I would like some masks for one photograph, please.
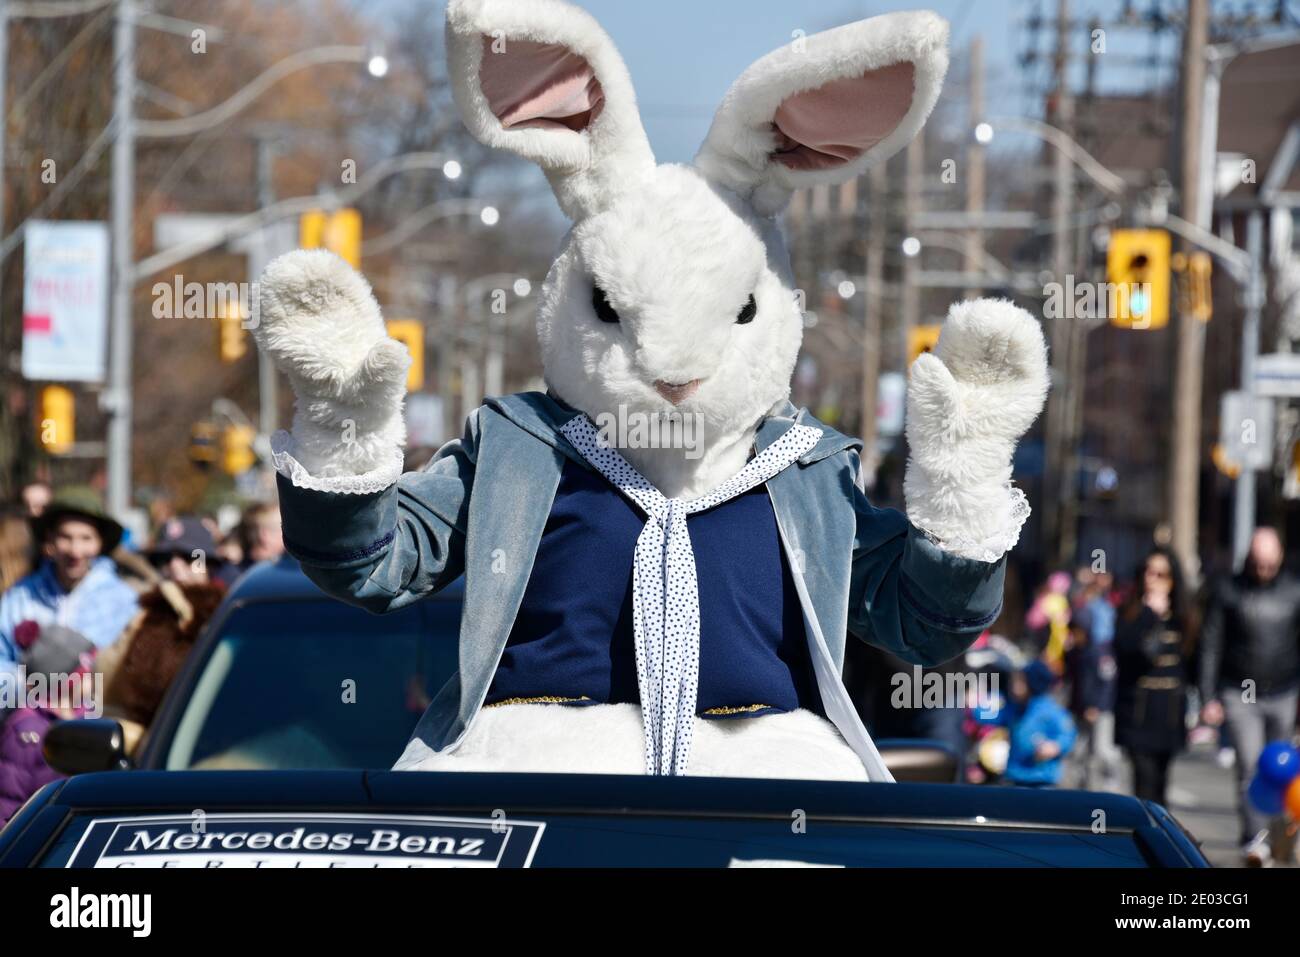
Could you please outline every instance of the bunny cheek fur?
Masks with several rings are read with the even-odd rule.
[[[538,329],[547,384],[561,399],[590,415],[699,415],[701,448],[622,449],[635,466],[666,495],[693,497],[712,489],[744,467],[758,422],[786,397],[803,333],[783,242],[774,221],[753,216],[733,194],[711,184],[690,166],[660,166],[637,191],[623,195],[605,211],[578,224],[543,287]],[[621,319],[616,325],[600,321],[590,304],[593,280],[603,289]],[[675,405],[656,391],[655,382],[677,383],[701,382],[695,394]],[[752,294],[759,309],[752,322],[738,325],[736,317]]]

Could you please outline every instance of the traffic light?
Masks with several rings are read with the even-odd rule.
[[[229,364],[237,362],[248,353],[247,332],[243,325],[243,318],[236,305],[234,314],[224,308],[219,316],[219,353],[221,362]]]
[[[218,455],[219,431],[213,423],[207,422],[199,422],[192,425],[189,452],[190,459],[198,468],[206,469],[216,463]]]
[[[232,476],[240,475],[252,468],[258,462],[253,447],[256,431],[250,426],[239,424],[230,424],[221,433],[221,462],[223,471]]]
[[[54,455],[61,455],[70,451],[75,441],[75,399],[70,389],[61,385],[48,385],[42,388],[40,395],[40,424],[39,433],[40,443],[47,453]]]
[[[405,344],[413,360],[408,373],[407,387],[408,392],[418,392],[424,387],[424,326],[417,320],[391,320],[386,323],[389,336]]]
[[[355,268],[361,268],[362,220],[359,210],[351,208],[344,208],[332,212],[314,211],[304,214],[300,219],[300,235],[299,244],[301,248],[325,248],[335,253]]]
[[[1114,288],[1114,296],[1107,299],[1111,305],[1111,324],[1118,327],[1144,330],[1165,328],[1168,324],[1170,308],[1171,242],[1169,232],[1153,229],[1135,229],[1112,231],[1107,260],[1107,279]]]
[[[933,324],[929,325],[919,325],[912,328],[909,335],[909,368],[921,354],[933,351],[938,342],[942,328],[942,324]]]

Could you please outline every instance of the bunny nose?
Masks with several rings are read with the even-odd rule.
[[[654,383],[657,392],[674,405],[678,405],[694,394],[701,384],[701,380],[697,379],[683,384],[672,384],[659,380]]]

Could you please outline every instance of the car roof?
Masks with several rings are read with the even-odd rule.
[[[55,798],[58,804],[96,813],[119,810],[204,807],[207,811],[341,807],[363,805],[371,809],[490,809],[504,805],[537,813],[596,813],[604,811],[735,816],[788,816],[795,807],[815,817],[921,823],[1083,829],[1094,827],[1100,813],[1108,829],[1134,829],[1154,823],[1143,803],[1132,797],[1107,793],[931,784],[877,784],[722,778],[664,778],[637,776],[557,774],[502,774],[370,771],[215,771],[111,772],[79,775],[68,780]]]
[[[324,598],[326,594],[305,575],[299,562],[290,556],[286,555],[277,561],[258,563],[236,580],[230,589],[227,598],[227,602],[259,602]],[[440,597],[454,598],[463,596],[463,580],[459,578],[438,593]]]

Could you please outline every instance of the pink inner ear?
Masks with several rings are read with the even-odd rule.
[[[774,160],[789,168],[797,170],[817,170],[833,168],[852,161],[893,133],[911,107],[914,88],[914,65],[909,61],[866,72],[863,76],[841,79],[788,98],[780,104],[774,119],[779,145],[772,155]]]
[[[503,52],[493,52],[494,38],[483,36],[484,49],[479,76],[481,87],[491,109],[506,129],[528,128],[564,128],[580,132],[586,129],[599,115],[604,103],[603,91],[587,61],[563,45],[506,39]]]

